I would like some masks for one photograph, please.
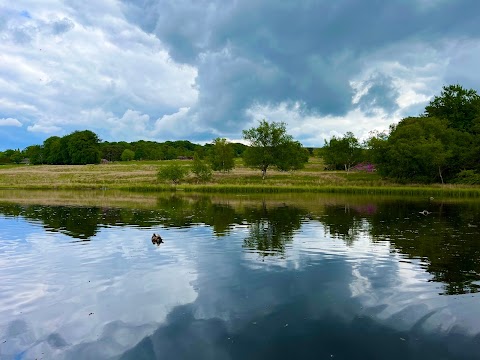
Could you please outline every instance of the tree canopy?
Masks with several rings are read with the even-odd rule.
[[[427,117],[435,117],[447,120],[449,127],[460,130],[471,132],[473,127],[480,119],[480,97],[474,89],[466,89],[457,84],[455,85],[444,86],[439,96],[435,96],[433,100],[426,106],[424,115]]]
[[[347,132],[342,138],[334,136],[328,141],[326,141],[322,152],[323,159],[328,166],[333,169],[338,169],[343,168],[347,171],[349,171],[351,167],[361,161],[362,149],[359,142],[352,132]]]
[[[478,171],[480,167],[480,140],[478,135],[480,128],[480,98],[474,89],[467,90],[458,85],[444,86],[440,96],[436,96],[426,107],[423,115],[418,117],[409,117],[402,120],[396,125],[391,125],[389,134],[384,134],[372,137],[368,142],[368,150],[380,173],[385,176],[405,182],[412,181],[429,183],[433,182],[462,181],[466,170]]]
[[[214,171],[221,171],[225,172],[229,171],[234,168],[234,150],[230,143],[224,138],[216,138],[213,142],[213,144],[210,148],[210,153],[209,160],[211,167]]]
[[[262,178],[265,178],[267,170],[270,166],[275,166],[280,170],[285,171],[302,168],[308,160],[308,153],[299,142],[294,141],[292,136],[286,133],[286,124],[282,122],[268,122],[262,119],[259,126],[243,131],[243,135],[244,139],[250,142],[250,146],[244,151],[243,157],[245,164],[252,168],[259,168],[262,172]]]

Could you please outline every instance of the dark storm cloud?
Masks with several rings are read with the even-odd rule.
[[[393,84],[392,78],[378,73],[365,80],[365,85],[368,87],[368,91],[360,99],[358,103],[361,109],[368,115],[374,115],[374,110],[380,108],[386,110],[390,113],[398,109],[398,104],[395,102],[399,95],[399,91]]]
[[[480,2],[472,0],[455,1],[431,0],[416,1],[412,0],[380,1],[376,0],[310,1],[245,0],[241,1],[200,1],[146,0],[141,3],[125,0],[125,14],[147,31],[154,33],[167,47],[174,60],[196,66],[198,70],[197,85],[200,91],[199,100],[191,112],[199,117],[200,122],[207,122],[215,127],[225,124],[229,128],[244,117],[245,110],[256,103],[275,104],[282,102],[300,102],[311,112],[323,115],[343,115],[353,108],[350,81],[369,65],[364,60],[384,48],[399,44],[404,52],[406,42],[418,42],[433,46],[441,41],[459,37],[474,38],[479,36],[478,15],[480,11]],[[360,104],[365,108],[372,104],[389,112],[396,109],[395,99],[398,94],[391,77],[379,75],[369,78],[370,91]],[[401,55],[390,50],[390,61]]]

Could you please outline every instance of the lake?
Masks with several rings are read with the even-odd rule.
[[[175,194],[125,195],[102,193],[53,193],[12,195],[4,190],[0,195],[0,359],[480,359],[480,202],[475,200],[296,194],[268,196]],[[152,233],[159,233],[165,242],[159,245],[151,242]]]

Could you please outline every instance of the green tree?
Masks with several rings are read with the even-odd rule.
[[[226,138],[216,138],[213,142],[213,146],[211,147],[210,152],[209,161],[213,170],[216,171],[221,171],[225,172],[229,171],[234,168],[234,150],[231,144],[227,142]]]
[[[455,85],[444,86],[440,96],[435,96],[434,98],[425,109],[425,116],[430,117],[435,117],[447,120],[450,127],[460,130],[471,132],[480,115],[480,97],[474,89],[466,89],[457,84]]]
[[[135,157],[135,152],[129,149],[125,149],[122,153],[121,158],[122,161],[132,161]]]
[[[209,165],[204,162],[197,153],[195,153],[193,162],[191,170],[198,182],[206,182],[212,179],[212,170]]]
[[[20,150],[18,149],[14,150],[8,150],[6,151],[11,151],[11,154],[9,155],[11,162],[18,164],[23,160],[24,156]]]
[[[183,166],[180,165],[175,163],[172,163],[161,168],[158,173],[157,175],[159,180],[164,181],[170,181],[174,183],[175,185],[185,178],[188,173],[188,169]]]
[[[99,139],[95,133],[88,130],[82,131],[76,131],[65,137],[61,140],[65,139],[67,144],[68,156],[71,164],[95,164],[100,162]]]
[[[68,150],[65,143],[62,147],[62,138],[57,136],[53,136],[48,138],[43,142],[44,158],[45,163],[50,164],[63,164],[67,163],[68,154]]]
[[[28,146],[24,151],[25,156],[29,159],[30,164],[36,165],[37,164],[43,164],[44,162],[44,156],[43,147],[39,145],[31,145],[33,146]]]
[[[438,180],[444,182],[444,174],[451,175],[455,163],[452,159],[459,156],[459,148],[454,146],[454,139],[461,133],[454,129],[448,128],[447,120],[434,118],[411,117],[402,120],[398,125],[391,127],[388,139],[384,140],[369,140],[373,147],[374,156],[380,174],[402,181],[434,182]]]
[[[293,170],[301,167],[309,159],[302,156],[304,149],[299,143],[294,141],[291,135],[286,134],[286,124],[282,122],[280,123],[274,122],[270,123],[263,119],[257,127],[242,131],[244,139],[250,142],[250,147],[247,148],[243,154],[243,158],[246,165],[252,168],[259,168],[262,172],[262,178],[265,179],[267,170],[270,166],[274,166],[281,170]]]
[[[362,148],[352,132],[347,132],[342,138],[333,136],[329,142],[325,141],[325,145],[322,154],[325,163],[331,168],[335,169],[344,168],[348,172],[352,166],[361,161],[362,153]]]

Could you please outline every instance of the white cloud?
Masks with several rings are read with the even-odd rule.
[[[53,125],[44,124],[40,123],[36,123],[36,124],[26,127],[28,131],[36,133],[40,133],[51,134],[59,132],[62,130],[60,127]]]
[[[147,126],[149,121],[195,103],[198,91],[193,86],[197,74],[195,68],[175,63],[157,38],[128,23],[123,17],[120,4],[114,0],[93,6],[65,3],[51,0],[49,6],[29,2],[11,5],[10,16],[6,20],[6,26],[0,27],[0,63],[0,83],[2,90],[0,101],[0,116],[15,117],[28,125],[28,131],[49,133],[90,127],[89,118],[84,117],[85,113],[94,112],[111,115],[104,118],[97,117],[95,125],[101,128],[110,140],[125,140],[121,136],[127,135],[131,138],[142,136],[145,132],[142,126]],[[29,16],[19,15],[27,8]],[[99,12],[99,5],[106,12]]]
[[[269,105],[257,105],[247,110],[247,114],[252,120],[251,125],[255,126],[259,120],[266,119],[270,121],[284,122],[287,123],[287,132],[292,135],[296,140],[301,139],[304,145],[316,147],[323,146],[325,140],[329,140],[333,136],[340,136],[349,131],[353,132],[360,139],[365,139],[369,136],[369,132],[374,130],[383,131],[388,129],[389,124],[400,120],[399,114],[390,115],[381,109],[377,109],[372,116],[368,116],[357,108],[342,116],[323,116],[316,114],[303,113],[301,105],[297,104],[291,105],[284,103],[275,106]]]
[[[8,126],[21,127],[22,125],[22,124],[19,120],[12,118],[0,118],[0,126]]]

